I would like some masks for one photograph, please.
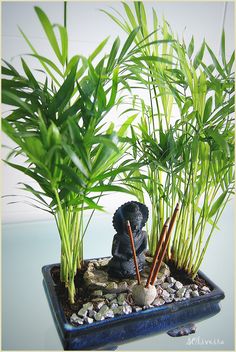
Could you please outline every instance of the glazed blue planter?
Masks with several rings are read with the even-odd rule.
[[[66,319],[61,305],[56,294],[54,282],[51,275],[51,269],[59,264],[43,266],[42,270],[44,278],[43,283],[46,294],[58,333],[65,350],[114,350],[119,345],[159,333],[167,332],[172,336],[186,334],[194,332],[193,323],[200,321],[215,315],[220,311],[219,303],[224,297],[224,292],[219,288],[201,272],[198,274],[213,288],[209,294],[188,299],[184,301],[176,302],[138,312],[136,312],[106,320],[76,327],[72,326]]]

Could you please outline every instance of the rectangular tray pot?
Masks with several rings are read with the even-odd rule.
[[[188,326],[217,314],[220,310],[219,302],[224,298],[224,292],[209,279],[203,273],[199,271],[199,275],[207,282],[212,289],[210,293],[205,295],[188,299],[184,301],[176,302],[125,315],[112,318],[101,321],[75,327],[68,322],[65,316],[61,305],[56,294],[54,282],[51,275],[51,269],[59,264],[46,265],[42,268],[43,278],[43,284],[57,330],[63,346],[65,350],[112,350],[116,349],[118,345],[126,343],[149,336],[156,334],[171,331],[177,331],[177,335],[187,334]]]

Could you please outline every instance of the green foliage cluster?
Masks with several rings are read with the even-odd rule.
[[[23,172],[38,183],[40,190],[36,190],[28,184],[23,185],[24,189],[31,192],[37,201],[34,205],[53,214],[56,220],[61,240],[61,279],[68,287],[70,299],[73,303],[75,293],[74,278],[83,258],[83,238],[88,225],[84,226],[83,221],[83,212],[88,209],[96,210],[103,210],[98,201],[104,193],[112,191],[129,192],[116,180],[119,173],[137,167],[137,163],[128,163],[122,160],[126,147],[125,142],[121,140],[136,115],[129,116],[120,128],[116,129],[113,122],[109,123],[105,120],[107,113],[119,103],[118,86],[125,78],[125,65],[133,39],[137,32],[137,28],[129,35],[123,47],[120,49],[119,39],[115,40],[110,55],[101,57],[97,64],[93,65],[94,59],[98,57],[107,42],[108,38],[103,41],[88,58],[78,55],[68,58],[68,40],[66,27],[52,25],[46,14],[37,6],[35,10],[57,60],[58,64],[39,54],[21,29],[21,32],[32,51],[31,55],[37,59],[46,73],[45,83],[38,82],[25,59],[21,59],[24,75],[20,74],[11,64],[6,62],[1,71],[5,77],[2,81],[2,102],[15,108],[2,122],[3,131],[19,146],[11,152],[10,158],[20,155],[25,156],[26,167],[6,160],[6,162],[11,166]],[[56,40],[55,31],[58,27],[60,34],[60,43]]]
[[[137,97],[132,107],[141,114],[141,121],[134,129],[132,125],[132,157],[146,166],[126,174],[127,180],[132,174],[137,177],[146,176],[142,183],[130,182],[130,187],[136,194],[140,201],[144,201],[147,194],[152,205],[152,224],[149,234],[149,248],[153,255],[166,218],[172,215],[177,200],[182,206],[173,237],[168,249],[168,259],[174,260],[177,266],[186,269],[194,278],[200,266],[217,223],[230,197],[234,192],[234,121],[232,115],[234,111],[234,51],[227,62],[225,51],[225,35],[223,30],[221,42],[221,56],[220,61],[204,40],[198,52],[194,55],[194,39],[193,36],[188,46],[175,37],[166,21],[160,25],[155,10],[153,10],[153,28],[149,31],[144,4],[140,2],[134,2],[134,9],[126,3],[122,3],[127,17],[107,13],[128,35],[134,28],[141,27],[135,41],[143,43],[132,58],[133,64],[129,68],[132,74],[132,80],[142,91],[148,91],[149,101]],[[206,50],[212,62],[208,65],[204,59]],[[206,233],[206,224],[210,224],[210,232]]]

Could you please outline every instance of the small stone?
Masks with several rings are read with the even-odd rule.
[[[104,296],[107,300],[111,301],[116,298],[116,294],[107,294]]]
[[[124,314],[123,310],[123,306],[119,306],[113,310],[114,315],[123,315]]]
[[[123,305],[123,310],[124,314],[130,314],[132,311],[132,307],[130,305],[126,304]]]
[[[97,303],[102,302],[104,302],[104,299],[101,297],[96,297],[98,298],[94,298],[90,301]]]
[[[167,303],[171,303],[173,301],[174,297],[171,295],[168,297],[164,298],[166,304]]]
[[[154,306],[160,306],[164,304],[165,302],[165,300],[161,298],[157,297],[159,298],[156,298],[152,304]]]
[[[177,302],[186,300],[188,298],[182,297],[174,297],[174,301],[176,301]]]
[[[78,316],[84,318],[87,314],[87,309],[85,308],[81,308],[78,312]]]
[[[137,312],[142,311],[142,308],[139,306],[133,306],[132,308],[134,312]]]
[[[99,310],[105,305],[105,301],[102,301],[97,304],[97,309]]]
[[[189,299],[190,298],[190,294],[189,290],[186,290],[185,295],[184,294],[185,298]]]
[[[132,291],[132,288],[136,285],[137,281],[135,280],[127,280],[128,287],[129,291]]]
[[[187,289],[183,287],[179,289],[176,294],[178,296],[176,297],[183,298],[184,297],[186,290]]]
[[[152,263],[153,261],[153,257],[149,257],[147,255],[145,259],[147,263]]]
[[[167,282],[170,284],[174,284],[176,281],[173,277],[169,276],[168,278],[167,276]]]
[[[97,287],[95,288],[102,288],[103,289],[104,288],[105,289],[107,285],[107,283],[105,282],[101,282],[97,281],[99,282],[95,282],[91,285],[93,286],[93,285]]]
[[[73,323],[82,325],[83,324],[83,320],[74,313],[73,313],[71,317],[70,318],[70,322]]]
[[[160,270],[161,274],[162,273],[166,276],[170,276],[170,270],[167,264],[166,264],[162,262]]]
[[[166,289],[168,293],[173,294],[177,291],[176,290],[172,288],[171,289],[170,287]]]
[[[157,292],[157,296],[160,296],[163,290],[160,285],[156,287]]]
[[[200,290],[200,295],[205,295],[209,293],[209,292],[202,290]]]
[[[184,286],[187,290],[191,290],[191,285],[184,285]]]
[[[192,291],[191,294],[192,297],[198,297],[199,296],[199,292],[196,290],[194,291]]]
[[[118,304],[116,303],[112,303],[111,305],[110,303],[110,308],[113,310],[118,307]]]
[[[128,285],[126,281],[123,281],[119,283],[118,287],[119,291],[126,291],[128,289]]]
[[[117,283],[113,282],[109,282],[106,286],[106,290],[109,291],[117,290],[118,286]]]
[[[88,315],[90,318],[94,318],[94,316],[96,313],[97,312],[93,310],[89,310],[91,311],[88,311]],[[86,317],[85,316],[85,318],[86,318]]]
[[[161,295],[164,299],[169,297],[170,295],[170,293],[165,290],[163,290],[161,294]]]
[[[161,286],[161,285],[164,281],[161,279],[156,279],[155,282],[155,286]]]
[[[90,289],[94,288],[95,289],[100,289],[104,287],[106,287],[108,280],[108,273],[104,270],[99,270],[94,267],[94,268],[91,267],[91,265],[87,271],[86,271],[84,275],[85,285],[89,287],[90,287]]]
[[[181,301],[181,298],[177,297],[174,297],[174,301],[177,302]]]
[[[102,296],[103,295],[103,291],[101,290],[94,290],[96,291],[92,292],[91,296],[96,296],[94,297]]]
[[[103,305],[99,311],[100,314],[105,317],[107,312],[111,309],[106,305]]]
[[[83,308],[89,311],[89,310],[93,310],[93,303],[91,302],[87,302],[89,303],[83,304]]]
[[[198,290],[198,285],[194,284],[191,284],[190,286],[193,291]]]
[[[205,286],[204,285],[201,289],[201,290],[206,292],[209,293],[210,291],[209,287]]]
[[[111,301],[110,300],[110,304],[117,304],[118,306],[118,302],[116,298],[114,299]]]
[[[149,309],[149,305],[146,305],[142,307],[142,310],[146,310]]]
[[[126,300],[126,294],[120,293],[122,294],[119,294],[117,299],[118,303],[118,305],[123,305],[123,304]]]
[[[96,314],[95,312],[94,319],[97,321],[101,321],[105,319],[104,316],[102,316],[98,311]]]
[[[106,313],[105,318],[113,318],[114,317],[114,313],[112,309],[111,309]]]
[[[167,282],[165,282],[161,284],[161,287],[164,289],[166,289],[170,287],[170,284]]]
[[[181,282],[177,281],[176,280],[174,287],[177,291],[178,290],[182,288],[183,286],[183,284]]]
[[[90,317],[85,316],[87,317],[84,318],[84,322],[89,324],[93,323],[94,319]]]
[[[147,306],[144,306],[143,305],[142,310],[146,310],[154,307],[153,305],[145,305]]]

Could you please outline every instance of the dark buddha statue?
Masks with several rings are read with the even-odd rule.
[[[137,258],[139,271],[142,271],[145,260],[145,253],[147,246],[147,232],[142,230],[148,218],[148,208],[143,204],[135,201],[131,201],[124,204],[117,209],[113,217],[113,226],[117,232],[113,238],[112,255],[113,256],[108,265],[108,272],[110,276],[115,277],[124,278],[135,277],[135,268],[130,240],[127,228],[127,222],[129,220],[132,231]]]

